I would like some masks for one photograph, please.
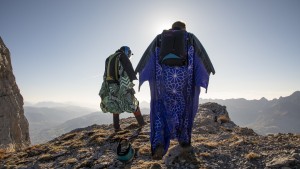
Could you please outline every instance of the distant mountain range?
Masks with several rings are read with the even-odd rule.
[[[65,104],[51,102],[51,104],[44,102],[45,103],[37,104],[31,104],[25,103],[25,105],[31,105],[29,106],[24,106],[24,109],[25,115],[29,123],[29,129],[31,141],[33,144],[40,143],[40,139],[38,135],[42,130],[52,128],[57,126],[69,120],[82,116],[86,115],[94,111],[90,109],[77,106],[73,106]]]
[[[200,104],[208,102],[214,102],[226,106],[232,121],[241,126],[253,128],[258,134],[277,133],[300,133],[300,91],[296,91],[292,95],[285,97],[281,97],[278,99],[269,100],[262,98],[259,100],[233,99],[228,99],[224,100],[220,99],[200,99]],[[112,115],[100,112],[101,111],[96,112],[90,109],[77,106],[72,106],[67,104],[50,102],[44,102],[35,105],[29,104],[25,104],[31,106],[24,106],[26,116],[29,122],[30,135],[32,144],[36,144],[45,142],[74,129],[86,127],[95,124],[112,124]],[[140,105],[142,114],[149,114],[150,110],[150,104],[146,102],[141,102]],[[129,113],[125,113],[120,116],[123,118],[132,117],[133,115]]]
[[[281,97],[278,99],[269,100],[262,98],[259,100],[233,99],[222,100],[220,99],[206,99],[200,100],[201,103],[210,102],[215,102],[226,106],[232,120],[238,125],[253,128],[256,132],[260,134],[277,133],[300,133],[300,91],[297,91],[289,96],[285,97]]]
[[[36,144],[43,143],[72,130],[89,126],[95,124],[108,124],[112,123],[112,115],[109,113],[96,112],[91,109],[62,103],[50,102],[42,102],[35,104],[25,103],[24,109],[26,118],[28,119],[30,136],[32,144]],[[124,113],[119,117],[124,118],[130,117],[134,115],[128,113]],[[143,114],[149,114],[149,109],[142,109],[141,110]]]

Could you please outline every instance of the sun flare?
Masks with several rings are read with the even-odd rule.
[[[170,21],[162,20],[164,21],[159,21],[154,25],[155,27],[154,29],[156,34],[158,34],[162,32],[163,30],[170,29],[172,25],[172,23],[174,22]]]

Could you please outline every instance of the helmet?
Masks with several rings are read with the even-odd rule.
[[[118,144],[117,151],[117,159],[122,162],[124,163],[128,163],[128,162],[132,161],[133,157],[134,159],[135,151],[133,147],[132,149],[132,146],[128,140],[126,139],[120,139]]]
[[[128,58],[132,57],[130,56],[133,55],[129,47],[127,46],[123,46],[119,49],[124,52],[127,57],[128,55]]]

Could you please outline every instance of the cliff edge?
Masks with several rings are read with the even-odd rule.
[[[13,72],[10,55],[9,49],[5,45],[3,41],[0,36],[0,148],[4,148],[19,149],[30,145],[29,128],[28,130],[29,125],[27,120],[24,115],[23,102],[23,98],[17,85],[15,79]]]

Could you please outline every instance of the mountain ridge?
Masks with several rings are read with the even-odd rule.
[[[205,103],[210,101],[218,103],[222,105],[226,105],[232,119],[237,124],[243,127],[249,127],[254,129],[258,133],[264,135],[271,133],[287,133],[292,132],[299,133],[297,123],[293,122],[287,118],[282,118],[282,121],[279,117],[287,117],[291,116],[294,120],[300,118],[297,114],[298,110],[297,106],[300,102],[297,98],[300,97],[300,91],[295,91],[289,96],[277,98],[279,99],[268,100],[263,97],[259,100],[233,99],[224,100],[220,99],[201,99],[199,103]],[[25,116],[27,117],[30,124],[30,128],[31,142],[34,144],[39,144],[49,140],[79,127],[86,127],[92,124],[102,124],[105,120],[106,124],[112,122],[112,117],[108,114],[103,113],[99,111],[93,117],[88,115],[95,111],[79,106],[71,106],[67,104],[47,101],[35,104],[29,104],[32,106],[24,106],[25,110]],[[150,104],[144,101],[140,103],[142,115],[149,114],[150,110]],[[29,116],[30,110],[33,107],[37,112],[39,116],[34,116],[35,120],[33,119],[33,115]],[[125,118],[130,117],[130,113],[123,113],[120,118]],[[288,114],[286,110],[291,109],[291,107],[295,107],[292,113]],[[291,102],[292,106],[283,106],[279,104],[286,104]],[[50,112],[59,115],[56,117],[52,116]],[[43,107],[34,107],[38,105]],[[78,111],[78,115],[76,115],[76,111]],[[80,118],[82,118],[82,122],[80,122]],[[278,114],[283,115],[278,116]]]
[[[300,91],[294,91],[291,95],[284,97],[280,97],[277,99],[268,100],[263,97],[258,100],[234,99],[223,100],[221,99],[201,99],[200,101],[201,103],[208,102],[215,102],[226,106],[231,114],[232,119],[239,125],[241,126],[253,128],[256,132],[260,134],[265,135],[269,133],[300,133],[300,123],[296,122],[300,120],[300,116],[299,112],[300,108]]]

